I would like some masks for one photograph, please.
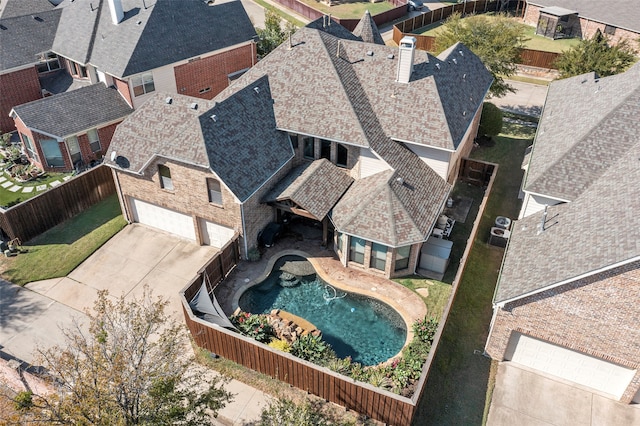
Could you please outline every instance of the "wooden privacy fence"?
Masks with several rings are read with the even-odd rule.
[[[298,0],[274,0],[279,4],[312,21],[322,17],[325,13],[310,6]],[[407,11],[407,0],[385,0],[395,6],[394,8],[373,16],[374,21],[378,26],[398,19],[405,15]],[[352,32],[360,20],[360,18],[356,19],[340,18],[332,15],[332,19]]]
[[[79,175],[60,185],[4,211],[0,212],[0,227],[10,239],[19,238],[22,242],[27,241],[49,229],[76,215],[102,200],[115,193],[115,185],[111,171],[107,166],[101,165]]]

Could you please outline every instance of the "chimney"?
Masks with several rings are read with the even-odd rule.
[[[113,24],[116,25],[122,21],[124,14],[122,4],[122,0],[107,0],[108,3]]]
[[[413,69],[414,56],[415,52],[416,38],[411,36],[406,36],[401,39],[399,49],[399,53],[397,75],[396,82],[403,83],[409,83]]]

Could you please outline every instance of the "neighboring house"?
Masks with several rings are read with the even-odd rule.
[[[255,38],[256,33],[241,3],[237,1],[204,2],[200,0],[64,0],[57,8],[49,12],[0,20],[2,42],[2,73],[0,77],[0,90],[11,95],[2,101],[0,114],[8,115],[11,109],[23,103],[88,85],[100,83],[106,86],[114,86],[131,108],[138,108],[156,91],[211,99],[256,62]],[[14,130],[14,124],[2,122],[2,131]],[[102,148],[107,149],[109,141],[103,139]],[[29,156],[35,162],[45,163],[41,159]],[[48,104],[44,102],[35,105],[46,108]],[[27,142],[23,141],[26,150],[29,155]]]
[[[528,167],[525,186],[526,195],[522,218],[513,224],[494,299],[494,311],[486,351],[494,360],[514,362],[627,403],[640,401],[640,329],[637,324],[640,311],[640,128],[640,65],[636,65],[625,73],[600,79],[592,73],[554,82],[550,86]],[[541,203],[550,205],[545,210]]]
[[[632,47],[640,48],[640,9],[635,1],[627,0],[609,0],[605,2],[598,0],[526,0],[526,8],[524,12],[524,22],[535,27],[537,34],[552,38],[577,37],[588,39],[592,38],[598,31],[610,38],[613,43],[617,43],[621,40],[628,40]]]
[[[303,27],[211,102],[179,96],[157,95],[123,122],[116,131],[107,161],[117,178],[123,208],[128,219],[161,228],[197,242],[223,245],[236,233],[240,234],[243,257],[256,243],[258,233],[270,222],[292,214],[322,222],[325,238],[334,230],[334,246],[344,264],[392,277],[415,272],[421,245],[430,235],[457,176],[460,160],[470,152],[477,129],[483,100],[493,79],[475,54],[459,43],[436,57],[415,49],[415,38],[403,39],[400,49],[366,42],[326,17]],[[359,27],[370,26],[368,39],[376,40],[377,29],[366,13]]]
[[[27,154],[34,164],[43,170],[52,171],[76,169],[80,170],[102,159],[117,125],[133,111],[114,87],[108,88],[100,83],[90,86],[35,101],[15,107],[11,112],[21,139],[25,145]]]

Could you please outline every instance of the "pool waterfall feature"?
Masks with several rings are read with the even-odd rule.
[[[379,364],[399,354],[407,339],[407,326],[400,314],[387,304],[378,299],[343,290],[321,280],[310,262],[303,257],[287,255],[278,258],[273,264],[268,275],[261,280],[240,290],[237,295],[237,305],[244,311],[256,314],[267,314],[276,308],[303,318],[312,323],[322,332],[324,340],[329,343],[340,358],[351,357],[353,361],[368,365]]]

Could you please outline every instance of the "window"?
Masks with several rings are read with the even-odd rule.
[[[203,94],[211,91],[211,89],[212,88],[209,87],[199,90],[199,94]]]
[[[347,167],[348,157],[348,149],[345,145],[337,144],[337,152],[336,165],[340,167]]]
[[[381,245],[383,244],[372,243],[371,262],[371,267],[379,270],[384,271],[386,266],[387,246]]]
[[[294,134],[288,134],[289,139],[292,147],[294,150],[297,150],[299,145],[298,142],[298,135]]]
[[[397,249],[396,254],[395,271],[406,269],[409,267],[409,260],[411,252],[411,246],[405,246]]]
[[[97,152],[101,150],[100,142],[99,139],[98,134],[96,129],[92,129],[87,132],[87,135],[92,152]]]
[[[311,137],[305,137],[303,141],[304,141],[304,153],[303,151],[304,158],[309,159],[315,159],[314,150],[314,139]]]
[[[66,140],[67,146],[71,159],[71,163],[74,165],[81,160],[81,154],[80,147],[78,142],[78,138],[76,136],[72,136]]]
[[[211,178],[207,178],[207,186],[208,192],[209,202],[217,204],[222,206],[222,199],[221,186],[219,181],[215,179]]]
[[[169,167],[163,165],[159,165],[158,168],[159,171],[161,188],[169,190],[173,190],[174,189],[173,185],[170,171]]]
[[[138,96],[155,91],[153,76],[150,72],[149,73],[134,77],[131,79],[132,83],[134,96]]]
[[[328,160],[331,161],[331,142],[326,140],[321,140],[321,148],[320,157]]]
[[[37,69],[39,73],[43,73],[55,70],[60,69],[60,63],[58,58],[56,54],[50,52],[43,56],[41,62],[37,65]]]
[[[51,139],[46,140],[42,140],[40,143],[45,157],[46,162],[49,167],[64,167],[65,165],[60,148],[58,141]]]
[[[79,74],[81,78],[87,78],[87,70],[85,66],[80,65],[79,68]]]
[[[362,239],[354,237],[350,237],[350,245],[349,260],[356,263],[360,264],[364,264],[364,257],[365,241]]]
[[[33,144],[29,137],[25,134],[20,133],[20,135],[26,148],[28,153],[31,158],[37,160],[38,158]]]
[[[614,36],[616,31],[616,27],[609,25],[605,25],[605,29],[604,30],[605,34],[612,36]]]

